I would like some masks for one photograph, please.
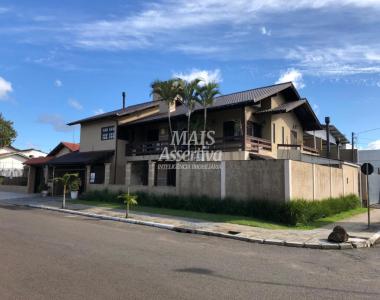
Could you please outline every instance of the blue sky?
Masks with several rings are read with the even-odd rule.
[[[48,151],[60,141],[79,141],[79,129],[67,127],[65,123],[100,112],[121,108],[121,91],[127,91],[127,105],[149,100],[149,84],[156,79],[166,79],[178,74],[185,77],[198,75],[219,81],[224,94],[293,79],[303,97],[308,97],[322,122],[327,114],[336,126],[349,137],[352,131],[359,132],[380,127],[379,115],[380,107],[380,0],[266,0],[219,0],[104,1],[96,0],[40,1],[0,1],[0,110],[6,118],[13,120],[19,135],[14,145],[22,148],[35,147]],[[358,135],[358,142],[361,148],[380,148],[380,129]]]

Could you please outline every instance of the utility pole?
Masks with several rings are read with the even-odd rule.
[[[354,163],[355,162],[354,159],[354,144],[355,134],[356,133],[352,132],[352,139],[351,143],[352,147],[352,162]]]

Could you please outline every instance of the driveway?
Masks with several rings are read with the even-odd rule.
[[[12,192],[6,192],[0,191],[0,201],[2,201],[18,199],[32,198],[38,196],[37,194],[18,193]]]

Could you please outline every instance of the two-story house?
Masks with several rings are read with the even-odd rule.
[[[172,186],[176,184],[176,168],[161,169],[157,168],[157,161],[165,147],[171,147],[168,120],[168,109],[171,109],[171,121],[173,129],[179,131],[187,130],[187,107],[178,101],[170,107],[162,101],[154,97],[151,101],[126,107],[110,112],[72,122],[68,125],[81,124],[80,151],[72,153],[56,158],[48,163],[57,168],[71,170],[81,170],[85,174],[83,179],[89,184],[109,184],[133,186]],[[303,138],[312,132],[324,130],[308,101],[300,96],[293,84],[289,82],[230,94],[217,97],[212,105],[207,108],[207,130],[215,131],[215,142],[209,149],[222,151],[222,160],[227,161],[232,160],[285,159],[289,151],[318,158],[322,147],[316,142],[319,138]],[[203,122],[203,107],[196,104],[192,117],[192,127],[197,128],[197,122]]]

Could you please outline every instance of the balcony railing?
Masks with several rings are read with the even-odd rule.
[[[126,156],[143,155],[154,155],[161,154],[166,147],[169,151],[174,150],[174,146],[170,145],[169,141],[161,141],[149,142],[126,144],[125,154]],[[210,150],[233,151],[244,150],[244,140],[243,136],[234,136],[230,137],[216,137],[214,144],[208,146],[196,145],[190,145],[190,150]],[[261,150],[272,151],[272,146],[270,141],[260,138],[255,137],[247,136],[245,140],[245,150],[248,151],[257,153]],[[175,150],[182,150],[184,151],[188,149],[188,145],[178,145]]]
[[[299,144],[278,144],[277,147],[279,148],[294,149],[298,149],[302,151],[300,152],[305,152],[310,154],[317,155],[319,154],[319,151],[317,149],[303,145]]]
[[[260,150],[271,151],[272,151],[272,145],[270,141],[265,139],[249,136],[247,136],[246,139],[246,150],[252,152],[256,152],[257,154]]]

